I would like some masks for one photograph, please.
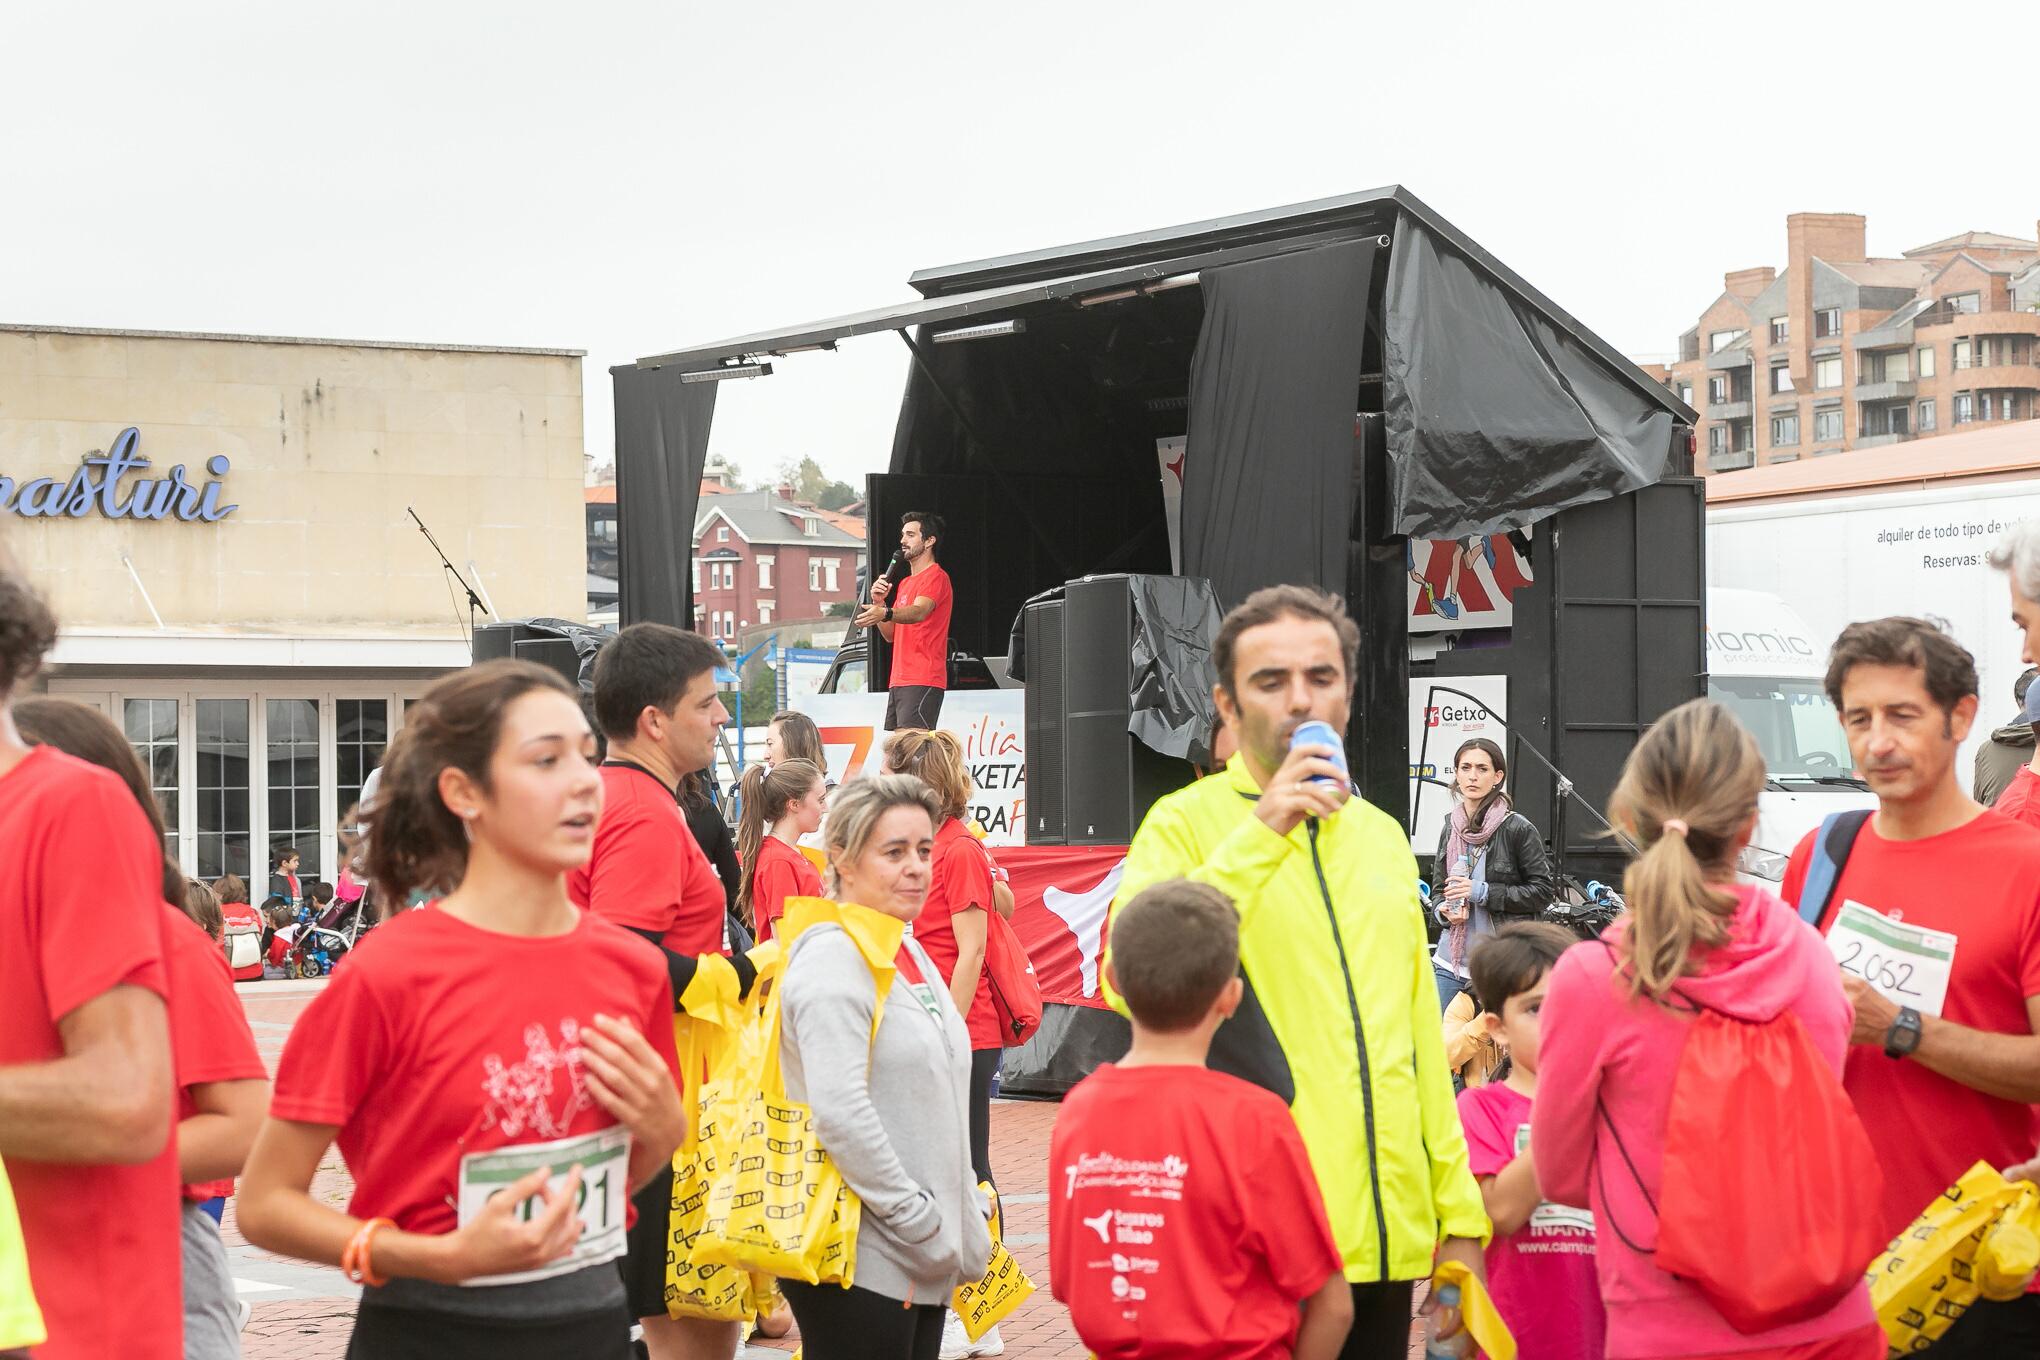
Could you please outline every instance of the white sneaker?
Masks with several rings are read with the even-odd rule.
[[[940,1360],[972,1360],[976,1357],[992,1357],[1004,1355],[1004,1346],[996,1326],[988,1330],[974,1343],[970,1340],[960,1319],[953,1311],[945,1311],[943,1339],[939,1353]]]

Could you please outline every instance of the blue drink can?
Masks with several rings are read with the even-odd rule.
[[[1329,723],[1319,720],[1311,720],[1297,726],[1290,739],[1291,750],[1300,745],[1314,745],[1330,748],[1333,754],[1329,758],[1341,771],[1341,779],[1336,781],[1320,776],[1313,776],[1323,782],[1339,782],[1350,784],[1350,775],[1342,738]]]

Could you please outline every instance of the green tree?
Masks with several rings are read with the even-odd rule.
[[[859,493],[849,485],[840,481],[831,481],[814,500],[820,508],[828,510],[839,510],[859,499]]]

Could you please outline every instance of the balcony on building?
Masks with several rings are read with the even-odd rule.
[[[1905,442],[1914,437],[1912,411],[1909,400],[1887,405],[1864,404],[1859,407],[1858,434],[1853,447],[1865,448]]]
[[[1910,401],[1916,396],[1916,382],[1907,380],[1888,380],[1872,382],[1859,381],[1854,394],[1858,402]]]
[[[1710,371],[1729,371],[1750,366],[1753,361],[1753,356],[1749,341],[1746,337],[1706,355],[1705,368]]]

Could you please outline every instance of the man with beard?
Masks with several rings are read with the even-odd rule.
[[[1336,748],[1289,741],[1300,725],[1315,719],[1345,733],[1359,636],[1340,599],[1300,586],[1276,586],[1256,592],[1225,617],[1214,646],[1216,706],[1238,749],[1222,770],[1156,803],[1129,847],[1115,906],[1164,879],[1184,878],[1218,887],[1238,910],[1243,1004],[1215,1033],[1208,1065],[1274,1091],[1289,1103],[1319,1183],[1352,1296],[1354,1321],[1341,1360],[1399,1360],[1408,1353],[1414,1280],[1429,1278],[1437,1261],[1456,1260],[1484,1278],[1483,1247],[1491,1232],[1454,1103],[1412,853],[1404,830],[1394,819],[1353,795]]]
[[[1814,923],[1828,938],[1856,1013],[1843,1082],[1878,1150],[1884,1174],[1883,1228],[1893,1238],[1979,1159],[1999,1168],[2025,1161],[2032,1151],[2032,1104],[2040,1101],[2040,833],[1977,804],[1959,786],[1955,761],[1978,707],[1976,667],[1970,654],[1932,622],[1888,617],[1846,627],[1831,651],[1825,687],[1841,718],[1857,772],[1878,796],[1878,808],[1844,853],[1823,853],[1823,862],[1843,861]],[[1977,1301],[1930,1351],[1937,1357],[2040,1355],[2040,1297],[2029,1294],[2009,1302]],[[1808,835],[1795,850],[1782,888],[1787,902],[1800,903],[1824,828]]]

